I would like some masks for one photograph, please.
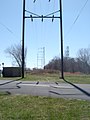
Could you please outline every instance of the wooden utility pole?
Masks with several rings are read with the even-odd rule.
[[[64,79],[64,75],[63,64],[63,32],[62,19],[62,0],[60,0],[60,29],[61,41],[61,79]]]
[[[23,0],[23,21],[22,34],[22,78],[24,78],[24,70],[25,62],[24,59],[25,61],[24,56],[24,40],[25,28],[25,0]]]

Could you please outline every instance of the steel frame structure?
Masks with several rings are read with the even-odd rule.
[[[29,19],[27,18],[31,19],[32,22],[34,18],[37,19],[35,18],[40,19],[42,19],[42,23],[43,21],[43,19],[48,19],[52,19],[52,23],[53,22],[53,18],[54,19],[57,19],[55,18],[60,19],[60,28],[61,42],[61,77],[59,78],[64,79],[63,63],[63,33],[62,18],[62,0],[59,0],[60,6],[60,10],[58,11],[56,11],[52,13],[45,16],[43,15],[40,16],[36,14],[26,10],[25,7],[25,0],[23,0],[23,19],[22,34],[22,78],[24,78],[24,63],[25,65],[24,56],[24,43],[25,29],[25,19]],[[60,12],[60,16],[53,16],[55,15],[51,16],[51,15],[57,12]],[[25,13],[27,12],[31,14],[30,16],[26,16]]]

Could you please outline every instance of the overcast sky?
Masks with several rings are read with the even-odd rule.
[[[62,0],[63,6],[63,29],[64,45],[64,49],[65,51],[67,45],[68,47],[69,45],[70,57],[76,57],[77,51],[81,48],[87,48],[90,44],[90,12],[89,14],[90,8],[90,0]],[[30,19],[26,19],[25,22],[25,45],[27,48],[27,60],[26,58],[27,63],[27,67],[37,67],[37,57],[38,49],[44,47],[45,47],[45,63],[47,64],[53,57],[61,55],[60,54],[60,36],[59,23],[59,19],[54,19],[53,23],[51,19],[45,19],[42,23],[41,19],[33,19],[32,23]],[[23,4],[22,1],[24,0],[0,0],[0,44],[0,64],[3,63],[7,66],[12,66],[12,62],[13,60],[4,52],[6,48],[7,48],[13,45],[21,43],[22,37],[22,8]],[[47,2],[50,0],[38,0],[34,3],[33,4],[33,0],[26,0],[26,10],[35,13],[39,15],[46,15],[55,11],[59,10],[59,0],[51,0],[51,2]],[[60,14],[58,13],[57,12],[56,16]],[[25,15],[31,15],[29,14],[25,13],[27,14]]]

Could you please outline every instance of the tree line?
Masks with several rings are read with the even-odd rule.
[[[87,74],[90,74],[90,48],[83,48],[78,50],[78,54],[76,58],[68,57],[64,56],[64,61],[63,59],[64,67],[63,65],[64,72],[73,72],[71,73],[79,72]],[[60,57],[55,56],[57,57],[55,57],[50,61],[49,62],[45,67],[45,69],[62,70],[61,69],[61,61]]]
[[[87,74],[90,74],[90,47],[86,48],[82,48],[78,50],[77,57],[74,58],[70,57],[64,56],[63,63],[64,61],[64,67],[63,65],[64,72],[70,72],[74,73],[75,72],[79,72]],[[7,48],[5,51],[7,53],[12,57],[16,64],[20,67],[22,66],[22,48],[20,44],[18,44]],[[58,56],[55,57],[51,60],[50,60],[48,64],[43,67],[46,69],[57,70],[61,70],[61,61],[60,57],[56,57]],[[26,47],[24,52],[25,58],[26,61],[27,49]],[[25,64],[26,66],[26,62],[25,60]]]

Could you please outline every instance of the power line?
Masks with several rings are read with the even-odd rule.
[[[76,18],[73,23],[74,25],[76,23],[82,12],[86,5],[88,1],[89,0],[86,0],[86,1],[83,6],[80,10]]]
[[[40,17],[38,14],[31,12],[27,10],[25,10],[26,12],[36,16],[39,17]]]
[[[80,10],[78,14],[72,24],[69,30],[70,31],[68,31],[66,36],[70,33],[73,27],[79,18],[85,7],[88,2],[88,0],[86,0],[86,1]]]
[[[46,15],[45,17],[47,17],[56,13],[60,12],[60,10],[56,10],[58,11],[55,11],[51,13]]]
[[[14,33],[8,28],[10,27],[8,27],[2,23],[0,21],[0,23],[6,30],[12,34]]]
[[[0,22],[0,26],[1,24],[8,32],[12,34],[12,36],[18,39],[16,35],[15,35],[11,29],[4,24]],[[20,39],[20,41],[21,41],[21,40]]]

